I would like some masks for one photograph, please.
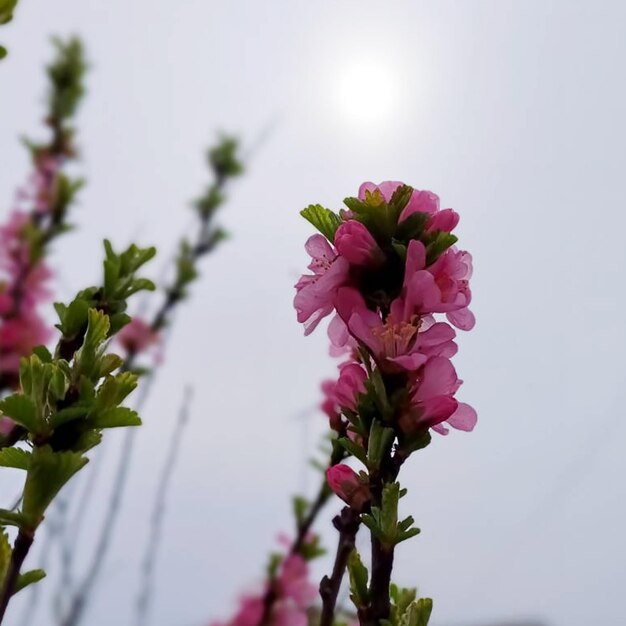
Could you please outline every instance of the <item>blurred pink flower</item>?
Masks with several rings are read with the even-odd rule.
[[[121,329],[116,338],[120,345],[129,353],[142,353],[154,345],[158,344],[160,338],[158,333],[154,331],[148,323],[139,317],[133,317],[130,323]]]

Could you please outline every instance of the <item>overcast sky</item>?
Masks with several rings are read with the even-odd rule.
[[[0,191],[6,216],[15,187],[27,177],[28,162],[17,135],[41,136],[43,65],[50,56],[49,34],[78,33],[86,39],[91,66],[88,98],[79,116],[80,171],[89,179],[74,217],[80,231],[66,237],[54,253],[61,299],[99,279],[102,237],[160,246],[156,275],[192,218],[188,205],[208,181],[202,151],[219,130],[236,132],[251,148],[269,127],[269,138],[250,156],[247,175],[234,185],[220,220],[233,236],[205,265],[193,298],[178,314],[167,358],[145,411],[123,518],[87,623],[91,626],[130,625],[148,519],[160,468],[186,384],[196,388],[192,416],[172,485],[160,555],[152,626],[200,626],[231,611],[238,592],[259,578],[278,531],[291,531],[289,495],[316,485],[304,466],[326,424],[316,410],[319,381],[335,372],[323,331],[305,339],[292,311],[293,284],[307,262],[302,246],[311,229],[297,212],[311,202],[337,208],[365,180],[397,179],[434,192],[461,214],[460,244],[474,254],[476,330],[461,337],[457,368],[465,382],[461,398],[477,407],[480,422],[474,433],[439,437],[403,469],[402,482],[409,490],[403,510],[414,515],[423,534],[398,549],[396,579],[435,598],[434,626],[486,625],[500,619],[524,616],[543,619],[552,626],[622,626],[626,559],[624,364],[624,213],[626,5],[621,1],[541,0],[450,1],[296,0],[149,0],[21,0],[14,23],[0,30],[11,56],[0,64]],[[92,516],[79,543],[87,555],[100,517]],[[341,507],[335,502],[320,527],[331,550],[334,539],[326,520]],[[104,450],[105,471],[112,473],[119,445]],[[47,598],[33,626],[52,625]],[[100,480],[98,507],[107,501],[109,482]],[[324,559],[316,567],[316,577],[330,568]],[[7,626],[18,626],[18,603]],[[14,491],[2,482],[3,503]],[[40,565],[36,551],[28,564]],[[48,594],[56,582],[43,583]]]

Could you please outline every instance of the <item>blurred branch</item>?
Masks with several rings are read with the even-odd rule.
[[[0,0],[0,26],[9,23],[13,18],[13,13],[17,5],[19,0]],[[0,59],[3,59],[8,53],[6,49],[0,44]]]
[[[159,549],[169,484],[180,453],[180,448],[183,432],[189,420],[190,407],[193,395],[193,388],[187,387],[184,392],[184,396],[173,435],[170,442],[170,447],[161,472],[161,477],[158,484],[150,522],[150,529],[142,566],[142,578],[140,591],[136,603],[136,620],[137,626],[145,626],[148,622],[150,604],[152,599],[155,565]]]
[[[63,173],[63,168],[68,160],[75,158],[73,118],[84,94],[84,76],[86,68],[82,43],[75,37],[65,42],[59,39],[53,39],[56,55],[54,60],[47,68],[49,90],[46,123],[52,132],[49,142],[39,144],[25,140],[25,144],[30,151],[34,170],[27,187],[20,192],[29,205],[27,217],[16,236],[15,250],[4,250],[5,254],[10,261],[9,278],[7,283],[0,282],[0,292],[8,296],[10,303],[0,316],[0,325],[18,318],[33,304],[24,302],[27,291],[36,277],[36,272],[45,275],[43,264],[50,245],[55,239],[70,229],[67,219],[70,207],[83,183],[82,179],[72,180]],[[0,391],[14,387],[16,383],[16,375],[12,370],[0,370]],[[14,445],[16,434],[9,434],[1,445]],[[0,347],[0,356],[13,346]],[[0,15],[3,8],[0,1]]]
[[[165,299],[148,326],[155,334],[170,325],[178,305],[187,298],[189,286],[199,277],[197,265],[200,259],[210,253],[227,236],[219,226],[212,225],[217,209],[226,201],[225,190],[227,182],[243,173],[243,166],[237,157],[238,143],[234,138],[224,137],[208,153],[208,161],[214,176],[214,181],[194,205],[198,218],[198,231],[195,241],[182,240],[175,263],[175,277],[165,289]],[[132,457],[135,436],[126,432],[108,507],[92,559],[85,575],[70,600],[68,612],[60,622],[60,626],[75,626],[80,623],[92,594],[110,546],[119,513]],[[129,349],[123,369],[133,370],[139,350]],[[146,383],[142,400],[146,398],[149,387]],[[155,377],[153,371],[149,378]]]

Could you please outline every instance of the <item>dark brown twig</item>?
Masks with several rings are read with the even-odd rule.
[[[9,566],[0,597],[0,624],[3,621],[9,602],[15,591],[22,566],[27,555],[34,540],[34,532],[24,529],[20,529],[16,538],[13,549]]]
[[[333,626],[337,599],[339,593],[349,557],[355,546],[356,536],[360,526],[360,514],[349,507],[344,507],[340,514],[333,519],[333,525],[339,532],[339,540],[331,577],[325,576],[321,580],[319,589],[322,602],[322,610],[320,626]]]

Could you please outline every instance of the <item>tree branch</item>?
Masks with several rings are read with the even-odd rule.
[[[322,601],[322,610],[320,626],[333,626],[337,599],[349,557],[355,546],[356,536],[360,526],[360,514],[349,507],[344,507],[340,514],[333,519],[333,525],[339,532],[339,539],[332,573],[330,577],[324,576],[321,581],[319,590]]]

